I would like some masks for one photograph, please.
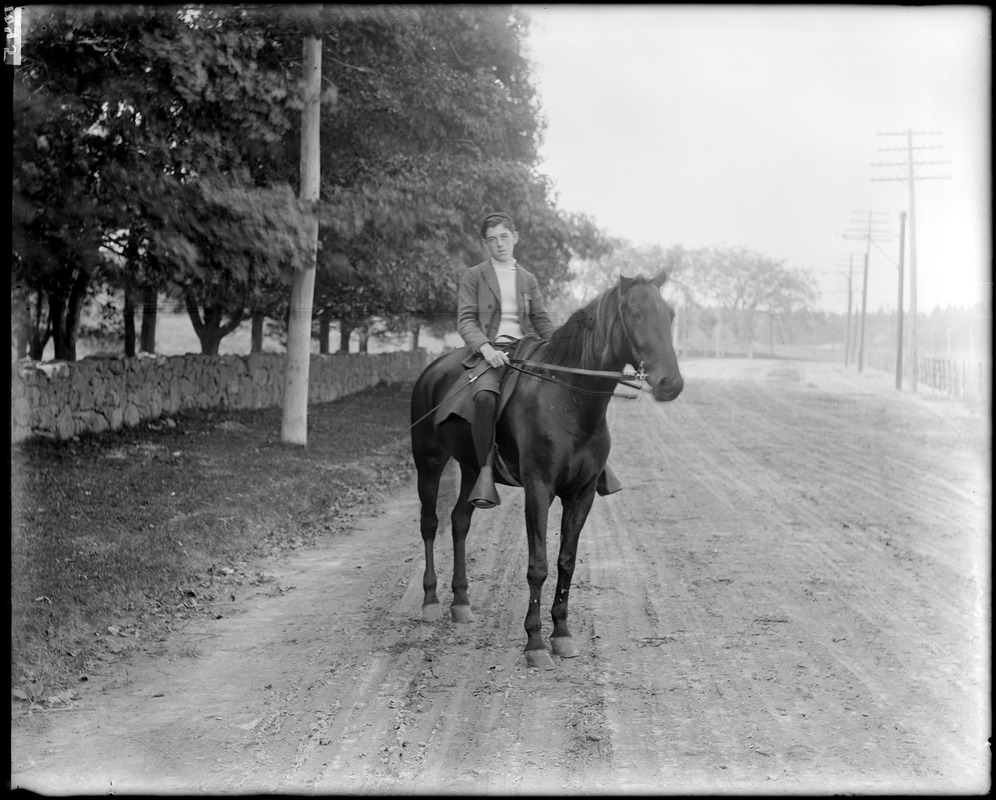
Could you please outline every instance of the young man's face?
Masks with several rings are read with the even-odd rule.
[[[511,231],[503,222],[495,226],[486,229],[484,241],[492,257],[499,262],[509,262],[513,260],[514,248],[520,238],[518,232]]]

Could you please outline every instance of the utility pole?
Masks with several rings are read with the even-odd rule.
[[[307,442],[311,328],[314,290],[316,276],[319,226],[316,209],[320,194],[320,131],[322,51],[322,40],[320,34],[320,5],[314,13],[311,29],[306,31],[303,41],[302,83],[304,104],[301,113],[300,198],[306,209],[309,241],[303,264],[295,271],[291,291],[281,435],[281,443],[305,446]]]
[[[869,252],[866,252],[864,256],[862,299],[859,345],[858,368],[859,373],[863,372],[865,345],[865,328],[867,308],[868,273],[869,257]]]
[[[871,167],[880,167],[905,168],[905,174],[899,173],[884,177],[873,177],[872,181],[907,181],[909,196],[910,255],[910,309],[911,317],[910,332],[911,340],[910,347],[912,366],[911,385],[912,391],[916,392],[918,367],[917,360],[917,274],[915,216],[915,180],[946,179],[951,175],[940,175],[918,174],[916,168],[920,167],[950,164],[948,160],[916,160],[915,153],[922,150],[942,148],[940,144],[914,144],[914,136],[939,136],[941,131],[923,131],[915,132],[911,129],[897,132],[879,132],[877,136],[903,136],[906,140],[906,146],[879,148],[879,152],[906,152],[906,162],[872,162]]]
[[[863,281],[858,360],[858,372],[863,372],[865,345],[865,325],[867,310],[867,297],[869,262],[871,243],[883,240],[882,236],[887,235],[887,231],[874,227],[879,224],[879,219],[875,219],[877,212],[867,211],[869,212],[852,212],[867,214],[866,228],[862,231],[851,228],[844,234],[844,238],[865,240],[866,246],[863,258]]]
[[[722,331],[722,305],[719,305],[717,309],[717,322],[715,336],[715,357],[720,358],[720,351]]]
[[[853,286],[853,252],[850,257],[848,277],[847,304],[847,325],[846,338],[845,361],[845,367],[849,366],[852,343],[851,333],[852,329]]]
[[[852,338],[853,280],[854,258],[854,253],[850,252],[846,254],[848,258],[846,271],[843,268],[845,263],[838,261],[837,265],[839,269],[833,271],[847,275],[847,306],[844,351],[844,367],[849,366],[854,342]]]
[[[905,232],[906,212],[900,212],[900,236],[899,249],[897,315],[898,320],[897,343],[896,378],[896,389],[901,391],[902,387],[903,357],[903,297]]]

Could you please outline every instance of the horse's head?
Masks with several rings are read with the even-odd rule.
[[[661,294],[660,290],[666,279],[666,273],[662,270],[653,279],[620,277],[619,288],[620,313],[624,335],[623,350],[628,349],[628,361],[635,366],[642,364],[654,397],[658,401],[672,401],[682,392],[683,382],[673,345],[672,334],[674,311]]]

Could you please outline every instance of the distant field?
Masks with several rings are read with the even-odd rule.
[[[159,312],[156,330],[156,352],[161,355],[178,355],[201,352],[200,342],[186,313]],[[251,323],[247,320],[234,332],[222,340],[219,351],[223,355],[243,355],[251,353]],[[411,349],[411,335],[401,336],[370,337],[367,351],[373,354]],[[82,338],[77,342],[77,358],[83,358],[96,353],[123,352],[123,339],[117,342],[98,341]],[[455,332],[442,339],[424,334],[420,336],[420,347],[431,352],[442,352],[443,349],[459,345],[459,337]],[[281,353],[285,351],[284,342],[268,336],[264,341],[264,352]],[[329,347],[331,352],[339,352],[341,343],[339,333],[334,327],[329,336]],[[54,360],[54,346],[51,340],[45,348],[43,361]],[[349,352],[358,352],[358,337],[354,335],[350,338]],[[316,338],[312,342],[312,352],[319,353],[319,343]]]

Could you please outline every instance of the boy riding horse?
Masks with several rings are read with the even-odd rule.
[[[492,461],[495,433],[495,413],[503,375],[510,362],[510,354],[521,337],[531,333],[547,339],[555,328],[546,310],[536,277],[514,259],[514,249],[519,240],[519,234],[510,216],[504,213],[492,213],[485,217],[480,226],[481,239],[490,254],[490,258],[468,269],[461,279],[458,292],[457,328],[466,345],[462,366],[467,369],[478,367],[482,362],[489,364],[473,383],[474,403],[472,434],[480,472],[469,499],[477,508],[491,508],[501,503],[496,490]],[[598,483],[598,494],[609,494],[623,488],[607,463]]]

